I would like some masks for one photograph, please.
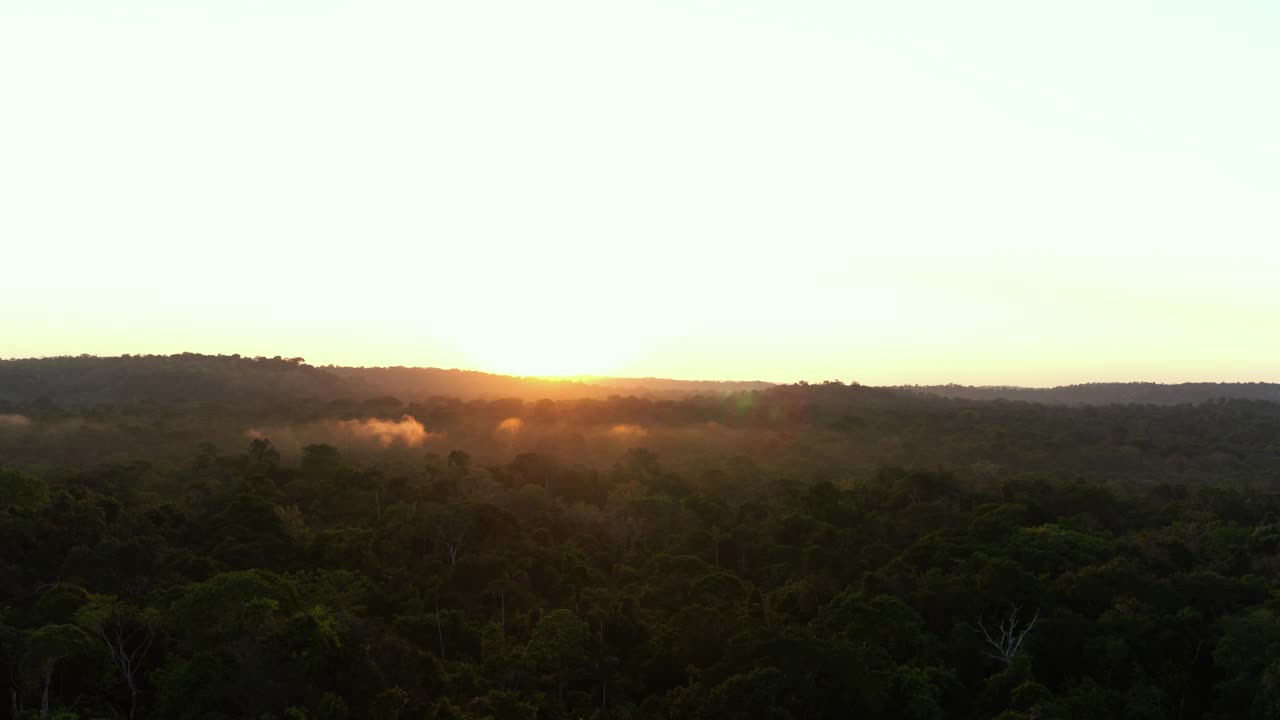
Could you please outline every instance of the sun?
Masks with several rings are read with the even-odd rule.
[[[608,333],[569,332],[565,331],[539,332],[529,330],[480,339],[468,344],[467,354],[472,360],[472,368],[499,374],[532,377],[561,378],[590,375],[610,375],[618,373],[625,367],[627,356],[625,348]]]

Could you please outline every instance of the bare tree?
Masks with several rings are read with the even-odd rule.
[[[1016,656],[1024,639],[1038,620],[1039,609],[1025,625],[1020,615],[1020,607],[1012,605],[1008,615],[992,628],[988,628],[980,617],[975,630],[981,634],[989,649],[983,651],[983,655],[1009,665]]]
[[[434,593],[434,600],[435,618],[438,635],[441,661],[445,660],[445,648],[444,639],[439,606],[439,587],[437,586]]]
[[[114,605],[92,618],[87,624],[107,646],[113,663],[126,683],[130,694],[129,719],[134,720],[136,714],[138,695],[137,681],[141,674],[142,665],[155,638],[157,627],[154,611],[141,611],[126,606]]]
[[[437,538],[448,553],[451,565],[456,565],[458,555],[466,540],[467,530],[465,526],[450,523],[437,525],[436,530]]]
[[[468,541],[473,529],[471,506],[464,504],[455,504],[446,506],[434,506],[428,509],[427,521],[432,530],[438,547],[444,550],[448,557],[450,565],[456,565],[460,553]]]
[[[709,531],[710,538],[712,542],[714,561],[717,568],[720,568],[720,547],[722,542],[730,536],[718,524],[713,523]]]

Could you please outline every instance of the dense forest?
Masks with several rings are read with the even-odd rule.
[[[764,389],[770,383],[666,380],[662,379],[590,377],[563,379],[506,376],[467,370],[431,368],[310,366],[301,357],[250,357],[185,353],[178,355],[128,355],[117,357],[78,356],[35,359],[0,360],[0,400],[16,401],[48,397],[79,404],[133,402],[144,400],[221,401],[228,399],[268,399],[295,398],[328,399],[390,395],[413,399],[444,395],[465,399],[523,397],[538,399],[603,398],[616,394],[676,398],[698,393],[718,393]]]
[[[604,399],[615,395],[667,399],[768,389],[774,383],[671,380],[654,378],[617,378],[590,376],[560,379],[506,376],[467,370],[411,367],[314,367],[297,357],[250,357],[185,353],[179,355],[85,356],[0,361],[0,400],[18,401],[49,397],[76,404],[131,402],[145,400],[222,401],[228,399],[341,399],[392,395],[409,401],[444,395],[461,399]],[[1280,383],[1192,383],[1170,384],[1132,382],[1128,383],[1095,383],[1044,388],[948,385],[896,387],[897,392],[979,400],[1008,400],[1057,404],[1189,404],[1228,398],[1280,402]]]
[[[0,670],[7,697],[0,718],[340,719],[813,718],[963,719],[1272,718],[1280,713],[1280,403],[1219,394],[1195,403],[1076,404],[945,397],[927,392],[841,384],[651,386],[652,393],[618,391],[619,386],[500,378],[457,394],[440,391],[444,371],[395,370],[374,381],[293,359],[179,356],[0,361]]]
[[[993,387],[953,385],[929,386],[904,386],[903,389],[955,398],[987,400],[1011,400],[1063,404],[1175,404],[1198,403],[1225,398],[1261,400],[1280,402],[1280,383],[1190,383],[1166,384],[1143,382],[1125,383],[1095,383],[1060,386],[1051,388]]]

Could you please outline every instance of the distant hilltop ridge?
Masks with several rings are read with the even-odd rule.
[[[1223,399],[1238,399],[1280,402],[1280,383],[1223,383],[1203,382],[1172,384],[1141,382],[1076,384],[1044,388],[1031,388],[1011,386],[966,386],[962,385],[900,386],[896,389],[951,398],[974,400],[1001,400],[1031,402],[1046,404],[1148,404],[1161,405],[1194,404]]]
[[[553,399],[631,395],[673,399],[698,394],[723,394],[773,387],[771,383],[755,381],[724,381],[680,380],[653,378],[615,378],[596,376],[576,376],[568,378],[549,378],[500,375],[468,370],[413,367],[351,367],[323,366],[322,369],[354,383],[387,394],[399,396],[450,395],[466,398],[522,397],[526,399],[548,398]]]
[[[667,400],[699,394],[720,394],[769,388],[771,383],[598,377],[559,379],[499,375],[470,370],[421,367],[353,367],[308,365],[302,357],[253,357],[184,353],[175,355],[65,356],[44,358],[0,360],[0,401],[20,402],[43,398],[76,405],[157,400],[221,403],[227,401],[254,400],[367,398],[387,395],[410,401],[435,396],[451,396],[463,399],[521,398],[526,399],[604,398],[615,395],[634,395]]]
[[[657,400],[672,400],[699,395],[721,395],[786,387],[759,381],[697,381],[656,378],[617,378],[590,375],[559,379],[499,375],[470,370],[421,367],[354,367],[309,365],[301,357],[253,357],[185,353],[173,355],[74,356],[0,360],[0,402],[22,402],[45,398],[60,403],[83,405],[175,400],[198,403],[253,401],[363,399],[392,396],[408,402],[440,395],[466,400],[511,398],[560,400],[632,395]],[[1043,388],[949,385],[876,387],[880,400],[926,396],[976,401],[1012,401],[1068,405],[1145,404],[1168,405],[1201,403],[1222,399],[1280,402],[1280,383],[1193,383],[1169,384],[1132,382],[1124,383],[1092,383]],[[800,384],[794,387],[832,387],[840,383]]]

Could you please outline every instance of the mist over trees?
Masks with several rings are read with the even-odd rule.
[[[299,359],[176,356],[0,361],[0,671],[7,697],[0,718],[452,718],[467,720],[522,718],[1269,718],[1280,709],[1280,641],[1276,602],[1280,560],[1280,403],[1218,395],[1195,404],[1150,399],[1091,405],[940,397],[923,391],[831,384],[654,386],[654,394],[621,393],[600,382],[560,383],[405,369],[361,374],[308,366]],[[470,389],[458,396],[436,390],[445,379]]]

